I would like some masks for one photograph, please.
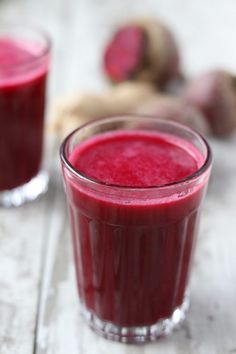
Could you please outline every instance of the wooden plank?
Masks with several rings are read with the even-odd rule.
[[[34,345],[34,339],[38,308],[40,278],[42,265],[44,243],[48,226],[53,209],[52,207],[54,196],[52,184],[48,193],[35,202],[30,203],[18,208],[0,209],[0,305],[0,350],[1,354],[17,353],[32,354]]]
[[[41,262],[41,256],[45,217],[44,212],[47,201],[45,199],[30,206],[28,205],[16,210],[1,210],[0,213],[0,281],[0,343],[1,353],[32,353],[33,343],[33,336],[35,328],[36,314],[38,295],[38,285]],[[36,227],[34,219],[35,212],[37,215],[38,219]]]
[[[49,192],[39,200],[16,209],[0,209],[0,354],[33,354],[35,343],[35,336],[37,321],[40,283],[44,258],[45,242],[51,219],[55,207],[54,203],[55,195],[54,183],[52,179],[50,185]],[[45,12],[38,12],[37,1],[12,0],[12,1],[0,1],[0,22],[8,20],[23,22],[35,21],[43,26],[45,18]],[[50,167],[53,148],[53,138],[46,149],[47,153],[47,165]],[[57,33],[53,19],[52,19],[45,28]],[[55,85],[51,85],[50,96],[56,91]]]
[[[52,184],[48,194],[44,196],[39,200],[16,209],[0,209],[0,350],[1,354],[32,354],[34,350],[35,332],[37,320],[40,280],[42,266],[44,243],[46,236],[46,232],[53,210],[52,206],[54,197],[53,188]],[[18,20],[21,16],[26,18],[26,6],[23,6],[23,1],[4,1],[0,3],[1,22],[7,19],[13,19]],[[47,147],[47,163],[50,164],[50,155],[51,147]]]

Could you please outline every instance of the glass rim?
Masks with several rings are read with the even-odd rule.
[[[116,115],[93,119],[86,123],[73,130],[70,134],[65,137],[61,144],[60,149],[60,157],[62,162],[67,169],[76,177],[95,185],[111,188],[119,190],[123,189],[126,190],[139,191],[146,190],[158,190],[167,188],[177,186],[188,183],[196,179],[205,173],[211,165],[212,161],[212,152],[210,147],[206,139],[199,132],[192,128],[188,126],[178,122],[171,120],[153,116],[145,114],[126,114],[122,115]],[[195,134],[201,141],[206,148],[206,157],[204,161],[200,167],[195,172],[188,176],[180,180],[168,183],[158,185],[142,187],[135,186],[121,185],[104,182],[94,178],[88,176],[80,171],[75,169],[66,156],[66,149],[67,145],[72,137],[78,132],[91,125],[91,126],[96,123],[108,122],[112,120],[117,120],[126,117],[134,117],[141,118],[145,117],[151,119],[155,122],[163,123],[169,126],[175,126]]]
[[[52,42],[50,37],[44,29],[43,29],[39,26],[35,24],[30,23],[25,23],[9,21],[5,21],[0,24],[0,38],[4,37],[3,36],[2,30],[9,30],[9,34],[6,33],[6,36],[13,38],[15,37],[14,33],[10,33],[11,30],[16,30],[17,28],[30,31],[40,36],[45,42],[39,54],[38,54],[34,57],[25,60],[20,63],[14,64],[1,64],[1,67],[9,67],[13,66],[16,68],[22,68],[28,65],[33,65],[48,55],[49,55],[52,46]],[[20,34],[16,37],[21,38]]]

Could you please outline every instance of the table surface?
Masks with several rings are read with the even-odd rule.
[[[14,209],[0,209],[0,354],[78,354],[149,354],[153,353],[176,354],[213,354],[236,353],[236,256],[236,213],[235,209],[236,199],[236,134],[226,140],[210,140],[214,155],[214,168],[203,210],[199,236],[191,283],[191,307],[187,320],[182,327],[171,336],[149,344],[139,346],[114,343],[99,337],[83,324],[79,317],[66,204],[59,169],[58,140],[51,136],[47,136],[46,163],[51,175],[49,190],[45,196],[37,201]],[[106,84],[100,69],[100,57],[101,49],[115,23],[131,15],[155,14],[168,23],[176,34],[183,54],[183,63],[189,76],[215,66],[221,66],[236,71],[236,47],[234,43],[236,28],[235,18],[236,4],[233,0],[194,0],[144,0],[82,0],[78,1],[70,0],[0,0],[0,22],[5,18],[22,18],[22,21],[33,21],[43,26],[51,34],[53,45],[53,56],[49,90],[49,102],[60,95],[77,90],[101,89]]]

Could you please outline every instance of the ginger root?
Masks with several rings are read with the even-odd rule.
[[[49,128],[52,131],[56,131],[63,137],[81,125],[92,119],[107,116],[125,114],[130,112],[135,109],[136,105],[140,102],[147,100],[156,95],[155,87],[147,83],[139,83],[125,82],[99,93],[84,93],[66,97],[57,102],[54,106],[52,110]]]
[[[122,115],[131,113],[143,115],[145,121],[145,115],[151,115],[166,119],[173,120],[187,125],[197,130],[204,135],[209,134],[211,130],[207,120],[204,116],[198,109],[182,99],[158,93],[151,85],[143,83],[136,83],[126,82],[117,85],[106,91],[99,93],[78,94],[64,99],[59,102],[54,109],[54,118],[51,124],[51,129],[58,132],[60,136],[64,137],[78,127],[92,119],[107,116]]]

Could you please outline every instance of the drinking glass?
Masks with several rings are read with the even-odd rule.
[[[64,183],[68,203],[74,254],[74,258],[81,312],[91,327],[98,333],[107,338],[124,342],[144,342],[152,340],[169,333],[184,320],[189,303],[188,290],[189,276],[193,257],[201,207],[210,174],[212,159],[210,147],[204,138],[195,131],[178,123],[161,119],[141,116],[121,116],[95,120],[75,130],[62,143],[60,153]],[[201,162],[196,172],[181,180],[153,187],[138,187],[113,185],[90,177],[75,169],[69,157],[81,145],[101,134],[125,133],[129,131],[162,134],[171,137],[171,142],[181,138],[184,143],[183,148],[192,147]],[[96,149],[95,142],[92,147]]]
[[[46,84],[49,67],[50,47],[50,41],[47,35],[37,28],[30,25],[23,25],[11,23],[0,24],[0,164],[1,168],[0,179],[0,205],[5,206],[17,206],[22,204],[27,201],[33,200],[46,191],[48,184],[48,174],[43,168],[42,160],[43,152],[44,120],[46,97]]]

